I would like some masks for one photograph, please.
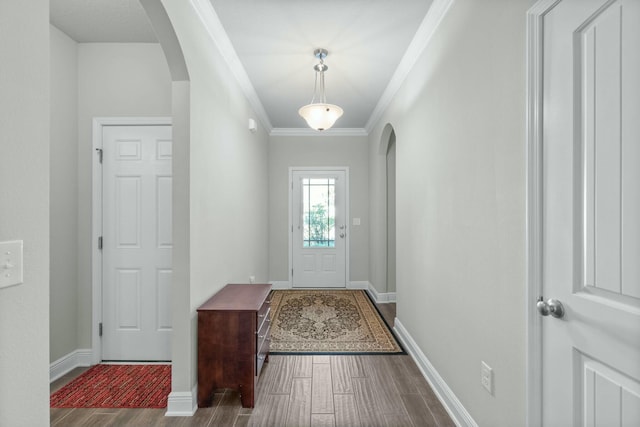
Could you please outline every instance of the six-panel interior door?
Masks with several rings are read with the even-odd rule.
[[[543,51],[543,229],[542,286],[544,299],[559,299],[567,312],[562,320],[549,316],[542,319],[543,407],[543,426],[640,426],[640,0],[562,0],[544,16]]]
[[[292,287],[346,287],[346,237],[347,229],[346,206],[346,174],[344,170],[324,171],[294,170],[292,174],[292,258],[293,266]]]
[[[103,126],[103,327],[102,360],[171,360],[170,337],[172,328],[170,306],[172,267],[172,137],[171,126]]]

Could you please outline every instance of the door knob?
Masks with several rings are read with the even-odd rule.
[[[339,237],[343,238],[347,235],[344,233],[345,232],[341,233],[340,232]]]
[[[536,305],[539,312],[542,316],[546,316],[550,315],[556,318],[563,318],[565,312],[562,303],[558,300],[554,299],[550,299],[545,302],[541,296]]]

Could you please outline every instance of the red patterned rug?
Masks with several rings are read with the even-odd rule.
[[[94,366],[50,396],[50,407],[55,408],[167,408],[167,398],[171,388],[171,365],[104,365],[100,364]]]

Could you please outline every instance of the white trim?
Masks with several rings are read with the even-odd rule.
[[[525,307],[526,337],[525,422],[528,427],[540,426],[542,422],[542,330],[541,319],[535,308],[536,300],[541,293],[542,255],[542,155],[543,61],[543,20],[545,15],[558,4],[560,0],[540,0],[527,11],[526,56],[526,164],[526,274]]]
[[[347,281],[346,286],[347,289],[359,289],[368,290],[371,284],[367,281]]]
[[[408,75],[433,36],[442,20],[455,0],[434,0],[394,73],[365,126],[366,133],[370,133],[376,125],[391,102],[393,98],[402,85]]]
[[[366,291],[370,294],[372,298],[377,304],[394,303],[396,302],[396,293],[392,292],[382,293],[377,291],[375,287],[370,283]]]
[[[273,127],[267,114],[231,42],[210,0],[191,0],[191,5],[203,23],[211,39],[217,47],[230,70],[255,113],[268,133],[270,133]]]
[[[395,318],[394,329],[403,346],[413,359],[438,398],[456,425],[460,427],[478,427],[478,425],[467,411],[462,404],[415,342],[398,318]]]
[[[369,281],[348,281],[345,289],[359,289],[366,290],[376,304],[392,303],[396,302],[396,292],[384,293],[379,293]],[[287,281],[270,281],[272,288],[272,290],[288,290],[292,289],[291,282]],[[337,289],[335,288],[316,288],[319,289]],[[304,288],[307,289],[314,289],[312,288]]]
[[[91,349],[77,349],[53,362],[50,365],[50,383],[60,378],[77,367],[87,367],[92,365],[92,353]]]
[[[98,248],[98,239],[102,234],[102,168],[96,150],[101,149],[103,145],[102,136],[103,126],[125,126],[172,125],[172,117],[93,117],[92,147],[92,236],[91,240],[92,268],[92,347],[91,364],[101,363],[102,357],[102,341],[98,333],[99,324],[102,320],[102,253]]]
[[[285,290],[290,289],[292,288],[291,283],[292,282],[286,281],[271,281],[269,282],[272,286],[272,290]]]
[[[167,406],[167,410],[164,416],[171,417],[189,417],[193,416],[198,408],[197,401],[197,383],[190,392],[171,392],[168,397]]]
[[[334,136],[368,136],[367,130],[363,128],[332,128],[322,131],[317,131],[310,128],[273,128],[269,134],[272,136],[298,136],[311,137]]]
[[[345,175],[345,199],[346,203],[345,210],[345,219],[347,224],[349,223],[350,213],[350,187],[349,183],[350,175],[348,166],[331,166],[327,167],[289,167],[288,213],[289,220],[288,223],[289,240],[289,247],[288,281],[293,289],[293,277],[292,273],[293,265],[293,231],[292,205],[293,201],[292,197],[293,171],[318,171],[322,172],[327,171],[344,171]],[[350,268],[350,233],[347,228],[345,243],[345,288],[349,286]],[[334,289],[342,289],[338,287]]]

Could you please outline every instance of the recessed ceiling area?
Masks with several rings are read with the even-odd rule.
[[[298,109],[311,101],[315,75],[313,67],[318,61],[313,55],[314,48],[326,48],[329,52],[325,62],[329,68],[326,74],[326,101],[344,108],[344,114],[336,123],[335,128],[364,128],[432,3],[431,0],[282,0],[210,0],[213,7],[264,109],[273,128],[306,128],[306,123],[298,114]],[[78,42],[157,42],[148,18],[138,0],[51,0],[51,23]]]
[[[307,126],[297,113],[298,109],[312,100],[315,71],[312,66],[318,62],[313,55],[314,48],[324,48],[330,51],[325,61],[329,68],[325,75],[327,102],[338,105],[344,109],[344,114],[334,126],[340,128],[364,128],[373,110],[427,12],[431,2],[423,0],[325,0],[275,0],[267,1],[245,0],[210,0],[265,109],[274,128],[297,128]]]

